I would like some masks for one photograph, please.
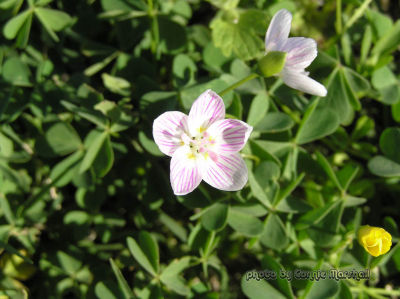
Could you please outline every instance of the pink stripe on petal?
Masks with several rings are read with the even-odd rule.
[[[206,129],[215,122],[219,120],[224,119],[225,115],[225,106],[221,97],[219,97],[216,93],[209,89],[204,92],[197,98],[193,104],[189,113],[188,120],[189,130],[192,135],[197,134],[200,127]]]
[[[246,183],[248,178],[248,174],[246,165],[243,160],[238,153],[234,153],[230,154],[225,153],[218,155],[218,160],[219,161],[215,162],[210,159],[207,159],[203,175],[203,180],[212,186],[218,189],[228,191],[236,191],[242,189]]]
[[[210,127],[207,131],[209,135],[216,139],[216,152],[224,152],[226,151],[231,152],[238,152],[243,148],[246,143],[253,128],[244,122],[239,120],[231,119],[227,119],[218,121],[212,125]]]
[[[187,115],[177,111],[171,111],[164,113],[155,119],[153,123],[153,137],[155,142],[158,146],[161,152],[171,157],[181,143],[181,137],[183,133],[188,131],[187,119],[188,119]]]
[[[287,52],[285,67],[298,69],[303,70],[310,65],[312,61],[316,58],[317,54],[317,46],[316,41],[310,38],[298,37],[288,38],[283,48],[283,51]]]
[[[177,149],[173,155],[171,160],[170,171],[170,177],[171,185],[175,195],[184,195],[189,193],[193,191],[200,183],[202,179],[200,169],[198,165],[198,161],[195,159],[188,158],[190,151],[189,147],[184,146]]]

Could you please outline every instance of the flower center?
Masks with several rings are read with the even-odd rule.
[[[191,136],[190,134],[184,133],[182,136],[182,145],[185,145],[189,147],[190,151],[187,155],[191,159],[199,158],[197,157],[202,156],[205,158],[211,157],[212,158],[215,154],[211,150],[216,141],[204,130],[205,129],[200,128],[195,136]]]

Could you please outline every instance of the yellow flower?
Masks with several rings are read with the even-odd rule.
[[[390,250],[392,243],[392,238],[390,234],[382,228],[378,227],[373,227],[366,225],[360,228],[358,232],[358,240],[361,246],[363,246],[366,251],[373,256],[376,257],[386,253]]]

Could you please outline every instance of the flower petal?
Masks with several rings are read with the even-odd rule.
[[[289,66],[295,68],[303,70],[310,65],[312,61],[316,58],[317,54],[317,46],[316,41],[310,38],[298,37],[288,38],[283,48],[283,51],[287,52],[286,61],[285,66]]]
[[[155,119],[153,123],[153,137],[161,152],[169,156],[172,156],[176,150],[181,144],[181,138],[182,134],[188,131],[187,121],[188,117],[183,113],[176,111],[172,111],[164,113]]]
[[[311,94],[323,97],[326,96],[327,92],[326,88],[321,84],[314,80],[308,77],[305,72],[293,70],[289,70],[285,67],[283,71],[281,72],[283,81],[289,86],[295,89]]]
[[[238,152],[243,148],[247,141],[253,129],[254,128],[242,121],[234,119],[225,119],[216,122],[211,125],[207,131],[207,133],[211,139],[215,139],[215,151],[222,152]]]
[[[248,179],[248,172],[247,167],[244,161],[238,153],[229,154],[225,153],[217,153],[212,155],[204,160],[203,180],[212,186],[218,189],[226,191],[236,191],[242,189],[246,183]]]
[[[193,104],[190,111],[188,119],[189,130],[192,136],[196,135],[200,130],[204,131],[213,123],[219,120],[224,119],[225,115],[225,106],[223,101],[221,97],[212,90],[208,89],[199,96]]]
[[[176,150],[172,157],[170,167],[170,179],[171,185],[175,195],[184,195],[189,193],[193,191],[200,183],[202,179],[202,173],[199,162],[191,153],[190,149],[186,146],[182,146]]]
[[[281,9],[274,15],[271,21],[266,34],[265,41],[266,51],[281,51],[289,35],[291,25],[292,17],[291,13],[285,9]]]

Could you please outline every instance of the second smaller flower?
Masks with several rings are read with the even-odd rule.
[[[289,38],[292,16],[290,12],[285,9],[280,9],[273,17],[267,31],[265,39],[266,55],[264,58],[268,59],[268,53],[275,52],[282,52],[286,53],[284,65],[279,74],[286,85],[304,92],[307,93],[319,96],[326,96],[327,92],[326,88],[318,82],[310,78],[305,70],[317,56],[317,45],[314,39],[301,37],[293,37]]]

